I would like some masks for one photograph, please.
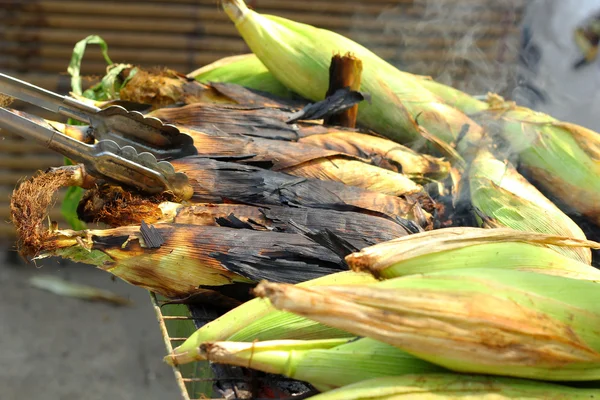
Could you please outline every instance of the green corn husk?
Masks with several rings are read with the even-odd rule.
[[[501,123],[501,134],[509,144],[511,150],[519,155],[520,165],[531,180],[560,201],[600,225],[600,152],[600,134],[578,125],[559,121],[546,114],[533,112],[529,109],[504,102],[498,98],[490,97],[490,118]]]
[[[424,374],[411,374],[370,379],[310,397],[309,400],[448,400],[591,400],[598,397],[598,389],[579,389],[550,383],[504,377],[443,373]]]
[[[212,82],[219,82],[232,83],[253,89],[267,92],[280,97],[287,98],[293,98],[297,96],[276,79],[254,54],[246,54],[227,57],[221,59],[194,71],[188,74],[187,77],[202,83],[208,84]]]
[[[183,343],[173,350],[172,354],[164,358],[170,364],[184,364],[194,361],[198,356],[199,347],[202,343],[227,340],[232,341],[276,340],[291,339],[305,340],[329,338],[347,338],[353,336],[344,331],[329,327],[291,313],[276,310],[267,299],[255,298],[237,307],[220,317],[208,323],[196,331]],[[297,284],[301,286],[330,285],[346,285],[372,283],[376,281],[370,274],[344,271]]]
[[[350,52],[364,63],[360,90],[370,94],[372,101],[360,103],[357,122],[393,140],[403,143],[424,144],[424,139],[415,120],[437,139],[450,144],[468,127],[460,148],[464,151],[480,141],[483,134],[482,128],[461,112],[445,104],[430,92],[419,85],[419,79],[409,77],[364,47],[336,33],[270,15],[263,15],[248,9],[242,0],[225,0],[221,4],[252,51],[277,79],[290,89],[313,101],[323,100],[328,87],[330,62],[332,55]]]
[[[357,335],[369,337],[395,346],[415,356],[457,372],[488,374],[555,381],[591,381],[600,379],[600,294],[598,283],[522,271],[487,268],[472,268],[437,272],[391,279],[368,285],[338,286],[323,286],[307,288],[263,282],[256,287],[255,294],[268,298],[276,308],[294,313]]]
[[[345,261],[355,271],[367,271],[379,278],[387,279],[407,275],[454,269],[486,267],[492,268],[515,269],[600,282],[600,270],[553,250],[558,247],[562,249],[592,246],[600,249],[600,243],[547,235],[504,228],[489,229],[466,227],[454,227],[438,229],[410,235],[364,248],[346,257]]]
[[[483,225],[490,227],[509,227],[517,230],[569,237],[585,240],[586,236],[578,225],[542,194],[511,166],[495,158],[492,154],[485,150],[481,150],[470,166],[469,177],[472,204],[488,218]],[[558,251],[569,257],[587,264],[591,264],[591,252],[589,248],[581,247],[553,247]]]
[[[260,342],[211,342],[200,345],[200,360],[208,360],[215,363],[246,367],[269,373],[278,374],[309,383],[321,391],[330,390],[371,378],[415,373],[446,372],[443,368],[420,359],[390,345],[368,338],[354,339],[346,338],[304,341],[292,340],[279,340]]]
[[[491,126],[499,131],[504,140],[508,142],[511,150],[519,155],[520,166],[531,178],[535,183],[561,202],[591,219],[595,224],[600,225],[600,204],[597,200],[600,195],[600,134],[579,125],[560,121],[546,114],[519,106],[512,102],[507,102],[498,95],[489,94],[487,102],[481,101],[461,91],[428,79],[421,79],[420,83],[450,105],[459,109],[472,117],[484,126]]]
[[[470,116],[489,109],[489,104],[474,97],[456,88],[437,82],[429,77],[423,76],[413,75],[413,77],[417,78],[422,86],[430,91],[440,98],[446,103],[462,111]],[[405,72],[405,74],[410,75],[410,74]]]

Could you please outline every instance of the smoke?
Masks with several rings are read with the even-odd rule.
[[[475,95],[484,94],[491,91],[501,94],[509,93],[516,83],[516,62],[520,45],[519,22],[526,0],[415,0],[411,3],[403,2],[399,5],[385,9],[377,18],[383,32],[388,37],[396,38],[392,42],[386,43],[386,47],[394,47],[394,51],[385,58],[402,70],[416,74],[427,75],[442,83],[450,85]],[[370,43],[367,35],[361,35],[361,24],[356,24],[355,36],[370,48],[381,48],[382,44]]]

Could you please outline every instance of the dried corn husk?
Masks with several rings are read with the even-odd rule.
[[[212,136],[191,130],[185,132],[192,137],[199,156],[225,160],[230,159],[245,163],[263,166],[273,170],[282,172],[301,177],[335,181],[380,193],[398,196],[423,192],[423,188],[404,175],[372,164],[367,160],[343,153],[301,143],[257,138],[221,136]],[[65,134],[69,134],[69,125],[56,126]]]
[[[449,175],[450,163],[440,158],[418,153],[411,149],[387,139],[351,131],[312,135],[300,138],[299,142],[345,153],[372,160],[374,164],[388,169],[395,170],[418,182],[424,182],[432,180],[444,179]]]
[[[171,298],[184,298],[202,291],[201,287],[228,285],[237,282],[251,282],[263,279],[292,282],[299,282],[339,271],[345,268],[339,256],[299,234],[258,231],[221,227],[164,223],[153,226],[164,242],[158,247],[151,246],[146,240],[141,226],[126,226],[117,228],[80,231],[62,230],[52,231],[44,240],[42,250],[38,257],[58,256],[75,261],[94,265],[130,283]]]
[[[176,104],[192,104],[196,103],[213,104],[243,104],[257,106],[290,107],[300,107],[307,102],[300,99],[283,99],[265,92],[261,92],[233,83],[222,83],[216,82],[203,84],[175,71],[167,69],[152,71],[139,69],[121,88],[118,94],[121,100],[151,105],[153,109],[156,109]]]

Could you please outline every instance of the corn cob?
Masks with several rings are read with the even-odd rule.
[[[440,101],[431,93],[420,86],[417,79],[408,79],[394,67],[364,47],[336,33],[277,17],[260,14],[248,9],[242,0],[227,0],[222,2],[223,7],[250,48],[275,77],[287,87],[308,99],[315,101],[323,99],[328,86],[328,71],[332,54],[350,52],[362,61],[363,67],[361,90],[371,94],[371,103],[364,102],[359,105],[358,123],[401,143],[425,143],[415,120],[434,136],[447,143],[454,143],[467,125],[468,129],[460,148],[465,152],[470,144],[478,144],[483,132],[477,124],[462,113]]]
[[[258,59],[254,54],[245,54],[233,56],[223,58],[210,64],[196,70],[186,76],[202,83],[207,84],[215,82],[220,82],[231,83],[258,90],[270,93],[279,97],[290,98],[296,96],[274,77],[262,63]]]
[[[182,364],[194,361],[199,355],[199,346],[205,342],[229,340],[251,342],[257,340],[295,339],[350,338],[352,335],[344,331],[329,327],[291,313],[276,310],[267,299],[254,298],[203,326],[194,333],[170,355],[165,357],[165,361],[171,364]],[[322,285],[345,285],[371,283],[376,281],[370,274],[343,271],[296,284],[302,287],[308,287]]]
[[[553,235],[566,236],[584,240],[587,238],[580,227],[541,193],[523,177],[510,165],[500,161],[486,150],[481,150],[470,166],[469,177],[472,204],[484,215],[484,225],[490,227],[509,227],[517,230],[543,233]],[[587,264],[591,264],[591,252],[589,248],[583,247],[552,247],[556,250],[571,258]]]
[[[550,116],[504,102],[498,97],[492,96],[487,104],[452,88],[429,79],[418,78],[389,66],[379,68],[389,74],[386,81],[392,92],[398,91],[398,97],[411,115],[415,115],[410,108],[410,101],[404,101],[405,95],[417,97],[426,104],[437,104],[440,99],[468,114],[483,112],[476,120],[486,125],[486,119],[493,119],[500,122],[502,134],[520,156],[521,164],[535,182],[564,203],[592,219],[596,224],[600,224],[600,207],[596,199],[600,191],[600,171],[596,162],[598,135],[584,127],[558,121]],[[368,85],[369,60],[374,56],[367,50],[344,38],[324,30],[315,30],[311,27],[275,17],[262,15],[247,10],[240,0],[225,1],[223,6],[250,47],[258,57],[281,82],[308,98],[318,97],[325,86],[324,75],[325,60],[316,59],[318,50],[327,50],[327,57],[337,51],[351,51],[364,61],[365,66],[363,91],[372,93],[377,101],[379,93]],[[409,137],[397,137],[385,127],[386,115],[371,116],[376,114],[366,103],[359,106],[359,121],[382,134],[401,142],[414,140],[418,135],[413,126],[406,122],[406,115],[386,117],[395,121],[387,126],[410,132]],[[451,138],[423,122],[426,129],[447,143]],[[449,124],[450,128],[465,125],[465,120],[451,117]],[[467,140],[475,143],[480,140],[480,131]],[[292,46],[293,41],[286,38],[293,35],[297,37],[295,44],[311,51]],[[311,37],[318,37],[319,45],[317,49],[313,49]],[[271,38],[268,33],[273,33],[273,40],[267,48],[265,38]],[[435,102],[419,89],[424,90],[435,97]],[[380,109],[383,105],[373,101],[372,107]],[[452,138],[456,138],[457,129],[452,129]],[[423,111],[423,103],[413,111]],[[314,87],[310,83],[310,78],[314,78]],[[288,43],[277,43],[276,38]],[[329,40],[334,43],[330,49]]]
[[[399,219],[389,219],[358,212],[326,210],[314,208],[300,208],[280,206],[262,207],[238,204],[183,204],[165,201],[159,203],[140,197],[134,196],[118,187],[101,187],[86,192],[78,208],[80,218],[83,222],[94,223],[101,222],[113,227],[145,223],[168,223],[213,226],[238,227],[262,231],[272,231],[292,233],[298,232],[298,225],[314,232],[330,231],[359,249],[377,243],[401,237],[413,231],[405,222]]]
[[[501,133],[504,139],[509,142],[510,148],[519,155],[520,165],[531,180],[567,206],[590,218],[595,224],[600,224],[600,203],[596,200],[600,195],[600,165],[597,161],[600,157],[600,134],[578,125],[559,121],[545,114],[534,112],[526,108],[516,106],[512,103],[505,103],[500,97],[491,97],[489,114],[492,120],[501,122]]]
[[[263,279],[291,282],[299,282],[345,269],[340,257],[301,235],[296,234],[207,226],[176,224],[156,224],[154,228],[165,241],[157,249],[146,242],[141,226],[125,226],[117,228],[76,232],[69,230],[58,230],[45,239],[43,256],[53,255],[94,265],[130,283],[171,298],[187,297],[195,293],[199,287],[228,285],[237,282],[251,282]]]
[[[23,255],[35,257],[59,256],[73,260],[95,265],[126,281],[172,298],[186,297],[199,292],[207,292],[201,287],[228,285],[238,282],[247,283],[265,278],[279,280],[275,275],[290,274],[286,277],[280,276],[284,281],[302,281],[346,269],[341,256],[300,234],[223,227],[162,223],[150,228],[147,224],[123,226],[119,228],[78,231],[60,230],[54,225],[47,229],[44,223],[48,208],[56,191],[64,185],[81,185],[85,178],[83,169],[79,166],[69,166],[49,171],[21,184],[11,198],[11,214],[17,229],[19,249]]]
[[[347,264],[354,270],[363,270],[368,271],[379,277],[387,279],[407,275],[462,268],[474,268],[481,267],[515,269],[588,280],[600,281],[600,271],[589,265],[572,259],[553,250],[548,246],[563,248],[565,244],[572,246],[592,246],[600,249],[600,243],[514,230],[505,228],[489,229],[462,227],[437,229],[407,236],[368,247],[349,255],[345,259]]]
[[[591,219],[596,225],[600,224],[600,206],[596,200],[600,193],[600,167],[597,161],[599,156],[600,140],[596,132],[578,125],[559,121],[549,115],[518,106],[512,102],[506,102],[499,96],[490,94],[486,103],[458,90],[428,79],[422,79],[421,84],[442,98],[449,104],[461,110],[471,116],[483,126],[490,126],[499,131],[504,140],[508,141],[510,149],[519,155],[520,165],[537,185],[569,207]]]
[[[257,342],[210,342],[200,345],[199,360],[208,360],[215,363],[240,366],[275,374],[281,374],[290,378],[306,382],[323,391],[329,390],[375,377],[400,375],[410,373],[443,372],[443,368],[422,360],[392,346],[369,338],[345,338],[302,341],[298,340],[280,340]]]
[[[295,142],[282,141],[259,138],[239,138],[224,136],[219,137],[206,135],[199,133],[188,132],[194,139],[195,145],[200,155],[218,158],[233,158],[247,156],[242,162],[250,164],[270,166],[271,170],[283,172],[295,176],[341,182],[347,185],[359,187],[381,193],[397,196],[422,192],[422,187],[400,173],[392,171],[370,164],[365,160],[350,156],[343,153]]]
[[[369,160],[363,159],[336,151],[326,149],[301,143],[257,138],[218,136],[212,136],[191,130],[185,133],[192,137],[199,156],[221,159],[240,159],[240,162],[270,167],[269,169],[282,172],[301,177],[335,181],[373,191],[394,196],[400,196],[410,194],[423,193],[423,188],[401,173],[370,164]],[[70,132],[69,125],[57,125],[60,131],[66,134]]]
[[[290,175],[239,164],[192,157],[188,157],[171,161],[177,172],[186,172],[194,189],[193,202],[214,202],[218,203],[228,200],[242,203],[272,205],[293,204],[309,207],[333,209],[342,211],[355,210],[364,210],[386,215],[392,218],[400,217],[412,220],[424,227],[430,226],[432,216],[425,212],[417,201],[395,197],[374,192],[336,182],[294,177]]]
[[[503,377],[444,373],[425,373],[375,378],[366,380],[337,389],[310,397],[310,400],[439,400],[591,400],[597,397],[598,389],[580,389],[551,383]]]
[[[345,153],[372,160],[375,165],[400,172],[409,178],[420,183],[446,178],[449,174],[450,164],[445,160],[427,155],[418,153],[411,149],[387,139],[351,131],[311,135],[300,138],[298,142]]]
[[[591,381],[600,379],[600,334],[596,327],[600,325],[600,313],[597,306],[600,296],[597,283],[593,282],[522,271],[484,268],[471,268],[408,276],[350,288],[339,286],[325,286],[306,288],[263,282],[256,287],[255,294],[268,298],[276,308],[294,313],[357,335],[370,337],[393,345],[413,355],[454,371],[509,376],[545,380]]]

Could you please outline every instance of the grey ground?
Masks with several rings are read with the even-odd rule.
[[[110,275],[87,265],[71,264],[60,265],[56,259],[41,261],[37,266],[19,261],[7,254],[9,247],[0,242],[0,399],[87,400],[180,399],[172,370],[161,361],[166,352],[148,293],[121,281],[112,281]],[[58,296],[29,286],[27,279],[37,273],[51,273],[69,280],[111,290],[131,299],[134,304],[128,308]]]

